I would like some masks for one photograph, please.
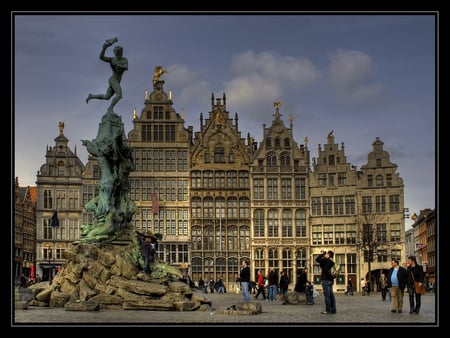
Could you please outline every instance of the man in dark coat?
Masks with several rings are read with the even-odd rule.
[[[146,273],[150,272],[149,266],[150,262],[154,262],[154,257],[156,253],[157,243],[157,239],[149,229],[145,234],[136,231],[140,244],[140,249],[142,257],[143,255],[144,261],[144,270]]]
[[[331,249],[327,251],[323,251],[316,259],[316,262],[318,262],[321,268],[321,280],[322,288],[324,296],[326,309],[321,314],[336,314],[336,301],[333,289],[334,279],[333,275],[331,274],[331,270],[335,263],[332,259],[334,257],[334,253]]]
[[[392,298],[391,303],[391,312],[397,312],[401,313],[403,308],[403,301],[404,291],[408,278],[408,273],[405,268],[399,265],[399,261],[396,259],[392,259],[391,264],[391,268],[388,274],[388,287],[391,291]]]

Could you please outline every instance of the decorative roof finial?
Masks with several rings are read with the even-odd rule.
[[[59,129],[60,135],[63,135],[64,129],[64,122],[60,121],[59,124]]]

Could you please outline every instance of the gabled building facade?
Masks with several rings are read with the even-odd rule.
[[[413,220],[415,221],[412,225],[412,229],[414,236],[414,241],[415,245],[413,249],[412,255],[416,256],[417,262],[424,267],[426,282],[435,285],[437,280],[437,273],[436,268],[437,264],[436,247],[436,210],[427,208],[420,211],[418,216],[414,214]]]
[[[308,177],[310,169],[309,154],[306,140],[305,144],[298,145],[293,136],[293,117],[289,115],[289,127],[285,126],[281,118],[280,107],[280,102],[275,102],[274,118],[270,126],[263,125],[263,138],[256,150],[252,155],[250,170],[251,174],[251,205],[252,225],[251,229],[252,241],[252,268],[254,281],[258,270],[266,276],[272,267],[278,274],[284,270],[294,283],[296,272],[301,267],[310,267],[309,212],[309,200]]]
[[[226,108],[226,96],[216,99],[212,93],[211,100],[211,109],[205,121],[201,112],[200,117],[200,131],[196,132],[190,162],[190,193],[191,215],[190,219],[191,227],[191,273],[194,280],[211,280],[216,281],[221,278],[227,285],[235,282],[239,275],[241,260],[251,258],[250,174],[249,169],[250,158],[253,145],[249,143],[250,137],[246,140],[242,137],[238,127],[238,114],[231,118]]]
[[[401,264],[406,264],[405,230],[404,203],[404,183],[398,172],[398,166],[390,161],[389,153],[383,149],[384,143],[377,137],[372,144],[373,149],[368,155],[368,160],[358,173],[357,196],[357,224],[358,228],[357,245],[360,251],[359,269],[362,277],[367,278],[370,274],[372,281],[372,285],[376,285],[377,280],[382,272],[387,273],[392,259],[398,259]],[[375,245],[362,245],[365,237],[370,239]]]
[[[341,272],[336,280],[335,287],[336,291],[345,291],[348,280],[352,280],[354,291],[359,284],[358,267],[358,252],[356,248],[357,234],[357,174],[356,167],[350,164],[346,157],[344,143],[337,144],[332,130],[327,136],[327,141],[323,146],[318,144],[318,158],[313,158],[312,171],[309,176],[310,196],[310,232],[312,262],[311,271],[311,278],[316,284],[320,283],[320,267],[315,260],[322,250],[334,250],[334,263],[340,267]]]
[[[82,223],[82,177],[85,166],[78,157],[76,151],[72,151],[68,145],[69,140],[64,136],[64,123],[59,121],[59,134],[55,139],[55,145],[47,148],[45,157],[46,161],[41,167],[38,173],[36,182],[38,194],[37,198],[36,217],[36,255],[37,271],[44,280],[51,280],[64,263],[63,253],[73,241],[80,240],[80,227]]]
[[[35,274],[36,250],[36,198],[37,190],[35,186],[19,187],[19,179],[17,176],[14,183],[14,199],[15,203],[14,208],[14,226],[13,265],[13,275],[16,283],[20,283],[20,278],[22,274],[27,278],[34,278]]]
[[[283,121],[279,102],[275,102],[272,124],[267,127],[264,123],[262,140],[258,143],[248,134],[242,138],[237,112],[232,118],[227,110],[225,94],[220,98],[211,97],[211,109],[205,118],[201,112],[199,131],[194,132],[191,126],[186,129],[184,118],[173,109],[172,93],[164,91],[164,82],[158,76],[153,83],[152,93],[145,92],[144,106],[139,113],[133,112],[133,129],[128,132],[128,142],[133,151],[135,170],[129,174],[131,198],[138,209],[132,220],[133,229],[143,232],[149,230],[162,235],[158,250],[159,258],[179,268],[194,281],[222,279],[231,292],[239,275],[241,261],[249,258],[253,281],[259,269],[266,275],[271,267],[279,273],[283,270],[290,276],[292,289],[297,269],[309,268],[309,277],[320,289],[320,269],[315,259],[322,249],[332,249],[341,273],[335,284],[335,291],[344,291],[349,279],[357,291],[360,278],[371,278],[374,286],[379,273],[389,268],[389,260],[394,257],[405,261],[404,203],[403,182],[379,139],[375,140],[367,162],[359,171],[347,160],[343,143],[337,145],[333,132],[329,133],[323,146],[319,144],[317,157],[310,160],[307,138],[299,145],[294,138],[294,118],[290,114],[288,127]],[[64,124],[60,122],[60,132],[53,147],[47,147],[46,160],[37,175],[36,236],[36,270],[45,280],[51,278],[63,263],[62,252],[80,237],[80,225],[92,222],[94,215],[85,211],[83,206],[97,194],[102,173],[95,157],[89,156],[85,166],[68,146],[68,140],[64,135]],[[362,240],[367,229],[375,230],[376,246],[366,247]],[[51,221],[56,214],[58,222]]]
[[[133,128],[128,134],[128,142],[133,151],[133,158],[135,162],[135,171],[130,173],[130,197],[135,203],[138,209],[132,220],[133,228],[141,232],[149,230],[156,234],[162,234],[162,239],[159,243],[157,252],[160,259],[178,267],[185,269],[190,262],[190,235],[189,216],[190,212],[189,191],[189,179],[190,157],[192,145],[192,127],[185,129],[184,124],[184,118],[177,113],[172,105],[172,93],[167,94],[164,90],[164,82],[158,78],[153,83],[153,91],[149,94],[146,90],[144,105],[139,114],[135,111],[133,118]]]

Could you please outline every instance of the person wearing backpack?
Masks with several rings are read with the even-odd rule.
[[[323,251],[316,259],[320,266],[321,270],[321,281],[325,302],[326,307],[325,311],[321,312],[323,314],[336,314],[336,301],[335,296],[333,290],[334,278],[331,271],[335,263],[332,259],[334,257],[334,253],[331,249],[327,251]]]

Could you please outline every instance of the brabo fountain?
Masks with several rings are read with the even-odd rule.
[[[113,37],[104,43],[100,53],[100,59],[109,63],[112,69],[112,75],[109,79],[109,85],[105,94],[89,94],[86,103],[93,99],[108,100],[115,95],[107,111],[102,117],[96,138],[91,141],[81,140],[89,153],[97,158],[101,171],[101,178],[97,195],[85,205],[85,210],[94,212],[93,224],[82,224],[80,240],[73,243],[72,247],[63,253],[66,262],[50,284],[39,283],[32,286],[33,299],[27,305],[61,307],[73,311],[89,311],[107,308],[177,311],[210,310],[211,301],[202,295],[196,295],[187,284],[181,281],[181,270],[158,259],[150,263],[149,271],[143,271],[144,262],[140,249],[140,243],[137,232],[132,230],[131,221],[137,206],[129,197],[129,174],[135,169],[132,150],[125,135],[124,125],[121,118],[113,109],[122,96],[120,84],[123,74],[128,68],[128,60],[122,56],[123,48],[118,46],[114,47],[114,57],[105,56],[105,50],[119,40]]]

